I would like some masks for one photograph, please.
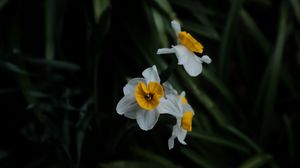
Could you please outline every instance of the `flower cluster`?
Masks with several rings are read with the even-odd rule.
[[[179,94],[172,86],[169,82],[161,83],[159,75],[156,67],[154,64],[152,67],[145,69],[142,73],[143,78],[133,78],[127,83],[123,89],[124,96],[118,103],[116,109],[117,113],[125,116],[131,119],[136,119],[137,123],[141,129],[147,131],[153,128],[159,118],[160,114],[168,114],[176,118],[176,125],[173,126],[172,134],[168,141],[168,145],[169,149],[173,149],[175,137],[180,143],[185,145],[186,143],[184,140],[188,131],[192,131],[192,120],[195,113],[193,109],[186,99],[184,91]],[[193,77],[199,75],[202,71],[202,63],[204,62],[209,64],[212,60],[206,55],[199,57],[194,53],[203,53],[203,48],[202,44],[193,38],[189,33],[182,31],[179,23],[172,20],[171,24],[176,34],[178,40],[178,44],[169,48],[158,49],[157,54],[166,54],[175,53],[178,60],[178,65],[182,65],[188,74]]]

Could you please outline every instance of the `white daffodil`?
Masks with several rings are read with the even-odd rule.
[[[195,39],[188,33],[184,31],[181,31],[181,27],[179,23],[176,21],[172,21],[171,24],[176,34],[178,42],[178,44],[174,46],[171,47],[173,48],[164,48],[158,49],[157,54],[166,54],[175,53],[176,56],[178,60],[178,64],[184,66],[184,68],[189,75],[194,77],[198,75],[202,72],[202,63],[204,62],[208,64],[211,63],[211,59],[206,55],[202,56],[203,57],[199,57],[194,53],[198,53],[202,54],[203,52],[203,45]]]
[[[168,104],[168,107],[165,107],[164,110],[172,111],[172,115],[176,117],[176,125],[173,126],[173,129],[172,134],[168,141],[168,146],[171,150],[174,146],[174,141],[176,137],[180,143],[186,145],[186,143],[184,140],[188,131],[189,133],[192,129],[192,119],[194,115],[194,111],[190,105],[189,105],[187,100],[185,97],[185,92],[182,92],[180,96],[172,94],[167,95],[167,99],[173,104],[171,105]]]
[[[135,78],[130,80],[123,89],[124,97],[119,101],[117,105],[116,110],[118,114],[123,115],[131,119],[136,119],[138,124],[141,129],[146,131],[152,129],[158,120],[160,114],[169,112],[163,108],[168,107],[169,101],[165,100],[164,95],[164,91],[163,87],[160,83],[160,79],[155,65],[151,67],[144,70],[142,74],[144,78]]]

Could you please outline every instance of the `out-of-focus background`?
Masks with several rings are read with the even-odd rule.
[[[91,167],[114,168],[166,167],[241,168],[293,168],[299,167],[300,115],[300,2],[296,0],[209,0],[66,0],[0,0],[0,164],[1,168],[23,167],[28,168]],[[186,138],[187,146],[176,142],[174,150],[168,151],[167,141],[170,136],[175,119],[163,114],[154,128],[149,131],[143,131],[137,126],[136,121],[117,114],[115,108],[117,103],[123,96],[122,89],[128,79],[141,76],[143,70],[155,64],[161,73],[177,58],[173,55],[156,55],[156,49],[176,44],[176,37],[169,23],[175,18],[182,24],[182,29],[189,32],[205,46],[204,52],[213,60],[209,65],[204,64],[203,73],[195,78],[189,76],[179,65],[168,80],[180,91],[185,90],[189,101],[196,113],[193,122],[193,130]]]

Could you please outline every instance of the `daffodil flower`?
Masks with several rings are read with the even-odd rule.
[[[188,132],[192,131],[192,119],[194,115],[194,111],[190,105],[189,105],[187,100],[185,97],[185,92],[182,92],[180,96],[178,95],[171,94],[167,95],[167,100],[173,105],[168,104],[168,107],[165,107],[164,110],[171,111],[173,116],[176,117],[176,125],[173,126],[172,134],[168,141],[168,146],[171,150],[174,146],[174,141],[176,137],[180,143],[186,145],[186,143],[184,140]]]
[[[203,45],[195,39],[188,33],[184,31],[181,31],[181,27],[179,23],[176,21],[172,21],[171,24],[176,34],[178,42],[178,44],[174,46],[171,47],[173,48],[162,48],[157,50],[157,54],[166,54],[175,53],[176,56],[178,60],[178,65],[183,65],[185,70],[189,75],[194,77],[199,75],[202,71],[202,63],[204,62],[208,64],[211,63],[211,59],[206,55],[202,56],[203,57],[199,57],[194,53],[198,53],[202,54],[203,52]]]
[[[164,98],[164,91],[163,87],[160,83],[160,79],[155,65],[151,67],[144,70],[142,74],[144,78],[136,78],[132,79],[127,83],[123,89],[124,97],[119,101],[117,105],[116,110],[118,114],[123,115],[131,119],[136,119],[138,124],[141,129],[146,131],[152,129],[158,120],[160,114],[169,112],[163,108],[168,106],[169,102]]]

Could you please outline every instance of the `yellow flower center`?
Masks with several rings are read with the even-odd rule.
[[[203,45],[194,38],[188,33],[184,31],[182,31],[178,34],[178,38],[181,44],[183,45],[191,51],[193,52],[200,53],[200,54],[203,53],[203,47],[204,49]]]
[[[181,120],[181,128],[185,129],[187,131],[192,131],[192,124],[193,112],[191,111],[187,111],[186,113],[185,111]]]
[[[157,82],[149,82],[147,86],[144,82],[139,82],[136,87],[135,90],[135,98],[139,106],[144,109],[148,110],[152,110],[156,108],[159,104],[160,99],[164,94],[163,87]]]
[[[186,98],[184,97],[182,97],[181,102],[183,104],[188,104],[188,102]]]

